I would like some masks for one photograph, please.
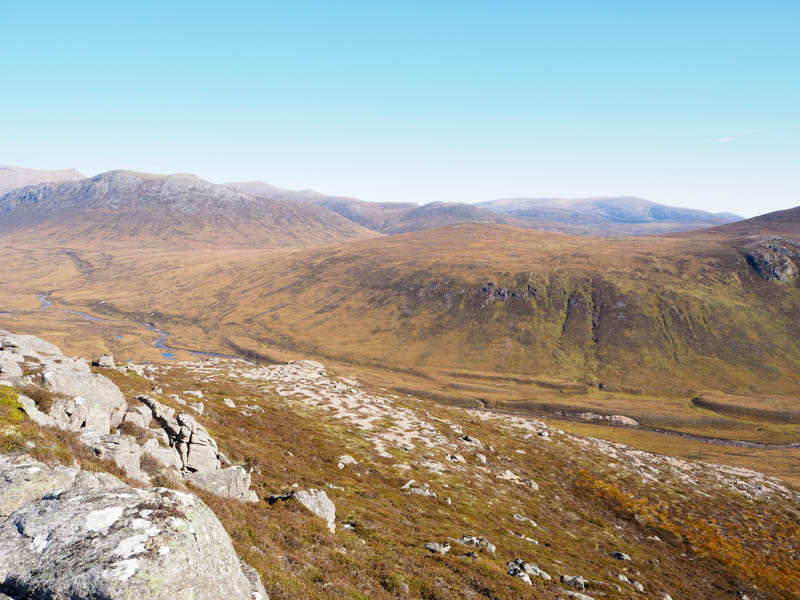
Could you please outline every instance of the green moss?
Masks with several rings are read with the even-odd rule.
[[[16,390],[8,386],[0,386],[0,419],[7,421],[22,421],[25,417],[25,413],[22,406],[19,401],[19,396]]]

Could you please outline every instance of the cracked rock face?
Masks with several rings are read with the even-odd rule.
[[[15,598],[101,598],[109,600],[139,598],[154,600],[184,598],[199,600],[267,598],[263,588],[252,571],[244,572],[228,535],[212,511],[193,495],[160,488],[149,490],[131,488],[111,475],[77,471],[71,483],[46,468],[42,471],[51,484],[35,488],[37,496],[41,490],[67,484],[66,489],[55,489],[19,508],[0,524],[0,592]],[[23,459],[14,466],[0,462],[0,477],[15,479],[12,485],[26,491],[31,486],[13,473],[24,469],[38,468],[39,462]]]
[[[55,393],[71,397],[71,405],[54,407],[54,417],[58,420],[69,424],[73,430],[84,428],[108,434],[112,427],[117,427],[122,421],[126,403],[120,390],[108,379],[102,376],[77,370],[60,368],[48,370],[42,376],[45,386]],[[75,419],[74,414],[80,414],[81,418]]]
[[[751,250],[746,256],[747,263],[753,268],[760,277],[767,280],[776,280],[784,283],[794,277],[797,273],[797,269],[790,257],[796,254],[786,249],[781,246],[773,244]]]

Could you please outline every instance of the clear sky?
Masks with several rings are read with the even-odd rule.
[[[261,179],[280,186],[386,201],[476,201],[512,196],[636,195],[671,204],[750,215],[800,205],[800,1],[600,1],[253,2],[43,2],[0,0],[0,163],[43,168],[74,167],[88,175],[119,167],[160,173],[191,172],[215,182]]]

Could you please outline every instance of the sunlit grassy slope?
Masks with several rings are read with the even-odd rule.
[[[152,322],[171,333],[170,344],[182,348],[246,354],[263,361],[313,358],[354,368],[397,390],[447,403],[546,414],[587,410],[605,414],[626,414],[648,427],[666,428],[690,434],[774,444],[800,442],[800,425],[777,414],[798,410],[795,398],[800,386],[800,294],[797,279],[782,282],[762,279],[746,261],[747,250],[755,243],[799,239],[796,211],[705,231],[636,239],[592,239],[485,224],[473,224],[302,250],[239,248],[119,248],[78,237],[66,247],[35,239],[0,238],[5,258],[0,265],[0,312],[0,327],[43,335],[71,352],[89,355],[110,351],[122,358],[164,360],[143,323]],[[791,460],[770,460],[767,453],[714,447],[707,450],[735,464],[746,464],[794,480],[800,476]],[[627,431],[611,433],[652,446],[665,446],[680,454],[689,442]],[[111,319],[114,323],[91,323],[53,309],[75,309]],[[56,306],[40,312],[37,293],[49,293]],[[731,404],[768,412],[730,411]],[[717,404],[693,405],[698,396]]]
[[[646,391],[679,395],[711,389],[727,392],[794,392],[800,383],[800,292],[796,281],[782,282],[761,279],[744,259],[749,236],[706,232],[638,239],[589,239],[489,225],[472,224],[294,252],[253,250],[115,250],[7,249],[16,258],[2,266],[6,295],[50,291],[57,301],[111,316],[158,322],[187,347],[208,346],[267,354],[280,351],[408,370],[464,369],[533,375],[594,386],[601,382],[629,386]]]

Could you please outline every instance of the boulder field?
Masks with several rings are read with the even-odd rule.
[[[142,458],[146,455],[164,468],[173,471],[196,486],[216,494],[249,502],[258,502],[258,496],[250,489],[250,474],[244,467],[236,465],[222,468],[227,459],[220,454],[216,442],[193,416],[162,404],[150,396],[140,395],[128,403],[115,383],[101,374],[93,373],[86,360],[67,357],[55,346],[36,337],[0,331],[0,384],[37,386],[49,391],[54,399],[45,412],[33,399],[22,394],[20,400],[24,410],[32,420],[44,426],[53,426],[79,433],[81,441],[91,448],[97,456],[114,461],[130,477],[147,483],[150,476],[141,469]],[[116,367],[110,355],[105,355],[94,363],[108,369],[131,370],[146,378],[146,371],[139,364]],[[149,438],[141,444],[133,435],[124,433],[126,422]]]
[[[238,558],[230,537],[212,511],[194,494],[157,487],[150,489],[134,488],[111,474],[86,471],[76,466],[49,466],[24,453],[16,456],[0,455],[0,598],[100,598],[111,600],[137,598],[203,600],[269,600],[257,572]],[[251,487],[249,470],[229,463],[205,428],[192,416],[169,407],[146,395],[127,400],[111,379],[93,371],[85,360],[65,357],[58,348],[37,338],[0,331],[0,386],[25,390],[38,399],[19,393],[19,407],[37,424],[72,431],[99,457],[114,461],[131,478],[149,484],[150,476],[141,467],[145,455],[160,468],[216,495],[249,502],[259,501]],[[99,362],[109,369],[132,370],[145,377],[144,369],[136,364],[117,368],[109,356]]]

